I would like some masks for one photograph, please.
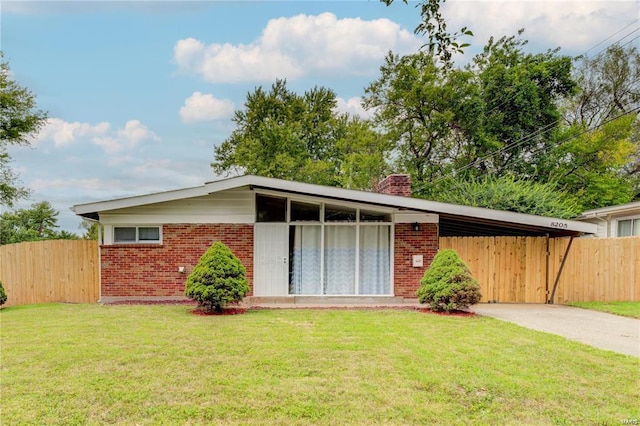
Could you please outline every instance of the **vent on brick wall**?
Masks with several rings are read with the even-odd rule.
[[[411,195],[411,179],[409,175],[403,174],[392,174],[383,179],[378,185],[377,192],[384,194],[391,195],[410,197]]]

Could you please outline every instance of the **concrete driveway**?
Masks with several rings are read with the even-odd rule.
[[[560,305],[530,304],[480,304],[472,306],[472,310],[478,314],[514,323],[532,329],[562,336],[566,338],[599,348],[633,356],[640,357],[640,320],[594,311]]]

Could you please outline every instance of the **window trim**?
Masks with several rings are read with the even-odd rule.
[[[617,237],[626,238],[619,235],[619,223],[622,222],[631,220],[631,226],[632,232],[631,237],[636,236],[640,236],[640,235],[634,235],[633,233],[634,225],[634,221],[639,221],[640,223],[640,215],[631,215],[633,216],[628,216],[615,218],[614,222],[613,227],[615,231],[615,236]],[[628,237],[630,236],[625,236]]]
[[[321,258],[320,278],[323,293],[317,294],[301,294],[291,293],[290,281],[287,285],[287,295],[311,297],[319,297],[336,296],[324,292],[326,279],[324,275],[325,263],[324,255],[325,245],[325,230],[327,226],[346,227],[354,227],[356,231],[355,238],[356,262],[354,266],[355,282],[354,294],[343,294],[339,296],[358,297],[393,297],[395,293],[394,279],[395,251],[395,209],[383,206],[373,206],[365,204],[326,198],[321,198],[296,194],[284,194],[280,192],[262,189],[255,190],[256,195],[261,195],[286,199],[286,222],[270,222],[285,224],[290,233],[290,226],[305,226],[309,225],[320,226],[321,232],[320,242]],[[390,284],[389,293],[379,294],[360,293],[362,284],[360,280],[360,231],[362,227],[382,227],[389,227],[389,280]],[[297,202],[315,205],[319,205],[320,215],[320,221],[291,221],[291,202]],[[325,210],[326,206],[354,210],[356,220],[350,221],[325,221]],[[388,217],[388,221],[371,221],[361,220],[361,214],[363,210],[369,213],[377,213]],[[257,219],[257,198],[256,196],[255,214]],[[256,220],[256,224],[269,222],[260,222]],[[287,278],[290,279],[290,273]]]
[[[163,243],[163,225],[112,225],[112,244],[115,245],[159,245]],[[136,233],[135,241],[118,241],[116,238],[116,228],[135,228],[135,235]],[[157,228],[159,233],[158,240],[140,240],[140,235],[139,228]]]

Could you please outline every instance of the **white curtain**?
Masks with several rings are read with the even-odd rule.
[[[355,245],[356,239],[356,230],[355,226],[348,226],[326,225],[325,230],[324,266],[325,288],[325,294],[355,294],[355,275],[356,253]]]
[[[390,294],[390,226],[360,226],[359,266],[360,294]]]
[[[291,261],[292,269],[290,277],[290,294],[310,295],[311,294],[321,294],[322,290],[320,278],[321,266],[321,227],[312,225],[297,225],[290,228],[290,232],[294,233],[293,238],[292,259]]]

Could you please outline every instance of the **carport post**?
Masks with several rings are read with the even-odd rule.
[[[571,236],[568,245],[566,249],[559,269],[556,277],[551,295],[548,301],[547,300],[547,304],[553,304],[554,302],[555,293],[557,288],[558,283],[565,265],[566,261],[568,255],[574,239],[574,236]]]

